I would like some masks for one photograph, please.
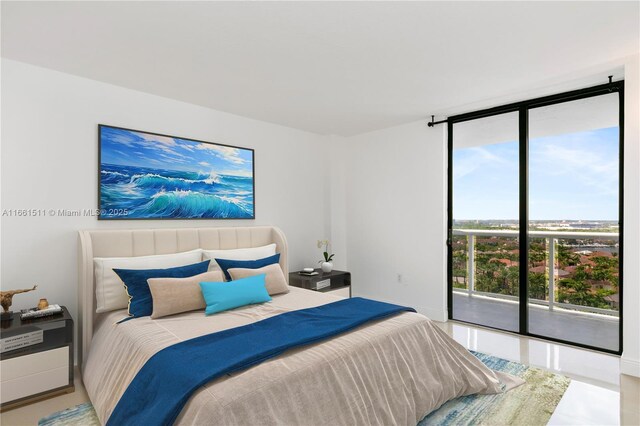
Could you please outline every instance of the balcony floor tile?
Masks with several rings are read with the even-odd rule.
[[[618,351],[619,320],[615,319],[608,319],[601,316],[582,313],[573,313],[562,310],[550,311],[546,308],[532,307],[529,311],[529,332],[544,337],[550,337],[609,350]],[[476,296],[471,297],[454,292],[453,309],[453,315],[454,319],[505,330],[518,332],[518,303]]]

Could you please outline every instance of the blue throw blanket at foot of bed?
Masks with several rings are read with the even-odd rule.
[[[206,335],[175,344],[154,354],[136,375],[119,401],[107,422],[107,426],[134,425],[172,425],[190,397],[197,389],[214,379],[229,373],[247,368],[279,355],[289,349],[324,340],[353,329],[368,322],[406,311],[416,312],[411,308],[356,297],[316,307],[284,313],[255,323]]]

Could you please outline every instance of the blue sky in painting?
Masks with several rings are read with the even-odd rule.
[[[619,162],[618,127],[590,131],[530,139],[529,162],[529,207],[530,220],[618,220]],[[514,141],[504,143],[454,150],[453,215],[456,220],[518,219],[518,143]]]
[[[174,138],[109,127],[102,127],[101,140],[101,162],[109,164],[134,166],[170,170],[199,172],[205,174],[229,175],[251,177],[253,173],[252,154],[251,150],[198,142],[186,139]]]

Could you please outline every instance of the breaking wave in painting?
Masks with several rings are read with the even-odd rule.
[[[249,177],[218,175],[214,177],[197,173],[103,164],[101,172],[101,199],[102,209],[107,211],[106,217],[118,217],[117,211],[128,211],[127,218],[253,218],[253,179]]]

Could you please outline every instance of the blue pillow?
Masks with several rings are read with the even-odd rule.
[[[128,309],[129,316],[136,317],[150,316],[153,311],[153,303],[151,293],[147,281],[150,278],[185,278],[207,272],[210,260],[208,260],[194,264],[164,269],[135,270],[125,269],[112,269],[120,278],[124,282],[127,293],[130,299]]]
[[[265,273],[228,282],[199,282],[206,304],[205,314],[208,315],[247,305],[266,302],[271,300],[265,285]]]
[[[254,260],[240,260],[220,259],[216,258],[215,260],[218,264],[222,270],[225,276],[227,281],[231,281],[232,279],[228,272],[228,269],[235,268],[260,269],[259,268],[273,264],[279,263],[280,258],[280,254],[279,253],[265,258]]]

